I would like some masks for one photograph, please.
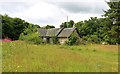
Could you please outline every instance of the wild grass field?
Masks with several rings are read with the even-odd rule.
[[[116,45],[96,45],[98,44],[91,45],[87,45],[71,46],[59,45],[45,44],[39,45],[29,44],[23,41],[13,41],[11,42],[3,42],[2,45],[2,59],[3,57],[2,64],[2,68],[3,72],[118,72],[118,46]]]

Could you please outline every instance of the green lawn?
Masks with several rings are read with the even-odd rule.
[[[56,45],[52,45],[48,44],[40,45],[29,44],[25,42],[21,41],[16,41],[12,42],[3,42],[2,47],[3,47],[2,51],[3,55],[2,66],[3,72],[118,72],[118,46],[116,45],[84,45],[74,46]]]

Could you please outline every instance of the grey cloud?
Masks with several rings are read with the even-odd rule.
[[[30,7],[30,5],[26,3],[22,2],[1,2],[0,5],[0,11],[3,11],[7,13],[7,12],[12,13],[20,12],[23,11],[24,13],[24,10]]]
[[[59,21],[55,20],[53,21],[52,19],[46,20],[48,19],[38,19],[34,21],[34,24],[37,24],[41,26],[42,27],[43,26],[50,25],[54,25],[56,27],[60,27],[58,26],[62,23]]]
[[[70,12],[75,13],[95,13],[99,14],[103,13],[104,12],[102,11],[107,9],[107,4],[103,1],[97,2],[99,1],[93,2],[88,2],[83,1],[79,2],[55,2],[51,4],[55,4],[55,5],[64,9]]]

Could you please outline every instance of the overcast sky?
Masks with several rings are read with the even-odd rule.
[[[7,14],[12,17],[18,17],[27,21],[28,22],[35,24],[37,24],[41,26],[50,25],[54,25],[55,27],[59,27],[59,25],[63,22],[67,21],[67,17],[68,15],[68,20],[74,20],[76,22],[83,20],[86,20],[90,18],[91,17],[100,17],[104,14],[103,10],[105,10],[109,9],[108,5],[106,4],[105,0],[10,0],[12,1],[8,0],[0,0],[0,14]]]

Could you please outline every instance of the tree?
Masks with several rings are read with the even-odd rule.
[[[112,1],[107,3],[110,8],[109,10],[105,11],[105,12],[104,16],[109,19],[109,20],[111,23],[109,26],[110,30],[108,32],[107,30],[108,39],[109,37],[109,42],[110,44],[114,44],[119,43],[120,45],[120,38],[119,40],[120,37],[118,33],[120,32],[120,25],[119,27],[120,23],[120,1],[116,2],[114,2],[111,0]]]
[[[0,39],[2,39],[2,15],[0,15]]]
[[[5,14],[6,15],[1,15],[2,17],[2,38],[8,37],[12,39],[13,40],[18,40],[21,33],[23,33],[25,29],[26,29],[31,26],[32,27],[34,27],[34,24],[31,24],[27,22],[26,21],[16,17],[16,18],[9,17],[9,16]]]
[[[68,22],[64,22],[60,25],[60,29],[61,28],[65,27],[63,28],[69,28],[73,27],[74,23],[74,22],[75,21],[71,20]]]
[[[67,22],[65,22],[61,24],[60,27],[61,28],[67,28]]]
[[[12,38],[12,34],[13,26],[12,27],[13,23],[12,17],[11,19],[8,15],[4,14],[6,15],[2,16],[2,36],[3,38],[8,36],[8,37]]]
[[[48,25],[43,27],[46,29],[54,28],[56,27],[52,25]]]
[[[38,28],[40,28],[40,26],[36,24],[34,25]]]
[[[72,21],[71,19],[68,23],[68,28],[69,28],[73,27],[74,23],[73,19]]]
[[[17,40],[22,32],[24,31],[24,28],[28,27],[28,23],[27,23],[23,20],[19,18],[13,18],[13,32],[12,30],[13,34],[12,33],[13,37],[13,40]]]

